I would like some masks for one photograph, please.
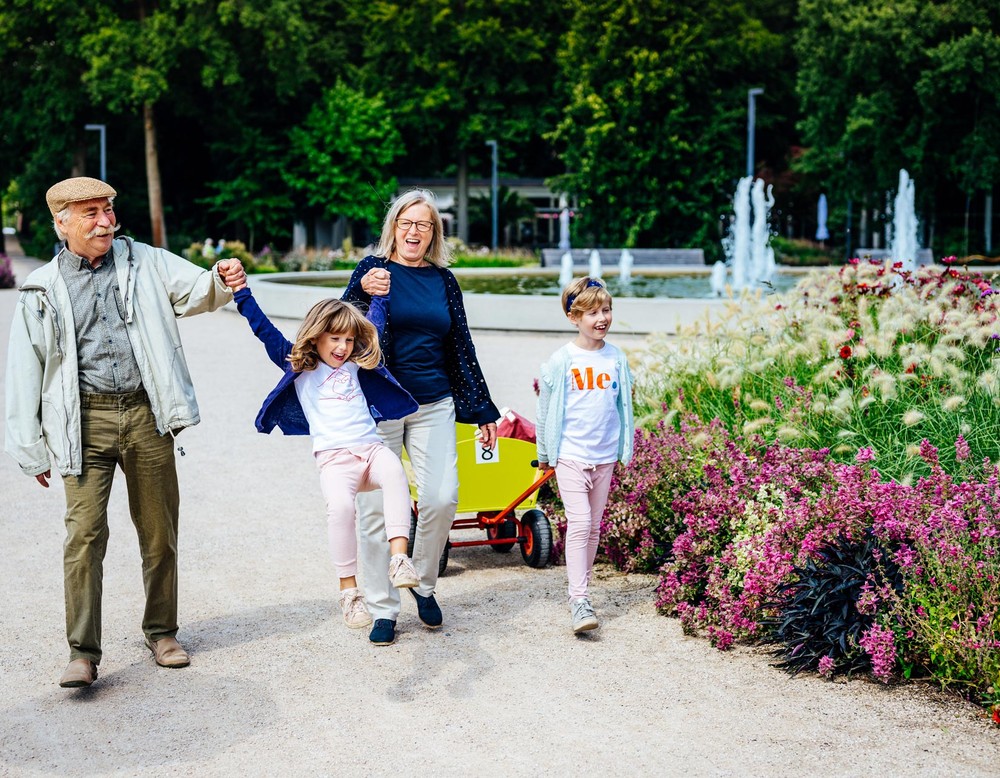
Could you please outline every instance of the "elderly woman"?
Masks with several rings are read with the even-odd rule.
[[[389,295],[388,316],[381,343],[390,371],[419,404],[418,410],[402,419],[382,421],[377,427],[385,445],[400,455],[404,447],[416,473],[418,515],[412,559],[421,581],[418,587],[409,590],[416,600],[419,618],[428,628],[440,628],[443,618],[434,596],[440,559],[456,512],[458,491],[455,421],[479,425],[483,446],[494,447],[499,412],[490,397],[470,336],[461,291],[454,275],[448,269],[450,250],[444,240],[443,222],[431,192],[414,189],[398,197],[389,208],[374,255],[366,257],[356,266],[342,300],[367,304],[373,295]],[[389,559],[380,499],[370,493],[358,496],[361,554],[365,593],[374,622],[369,640],[378,646],[393,643],[401,596],[378,571],[387,570]]]

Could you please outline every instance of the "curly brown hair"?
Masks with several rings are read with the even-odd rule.
[[[288,359],[294,371],[299,372],[315,369],[320,360],[315,341],[324,333],[349,334],[355,338],[353,351],[349,359],[357,363],[360,368],[370,369],[379,365],[382,359],[377,330],[353,304],[336,299],[327,299],[316,304],[308,311],[298,332]]]

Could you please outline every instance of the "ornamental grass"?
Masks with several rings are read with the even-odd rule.
[[[641,372],[635,398],[637,417],[643,425],[655,425],[666,406],[667,420],[692,414],[706,422],[717,418],[730,433],[761,436],[765,441],[806,448],[828,447],[834,460],[848,462],[864,447],[877,453],[882,474],[901,481],[930,471],[918,452],[923,439],[947,452],[960,434],[967,443],[973,459],[1000,460],[1000,328],[992,278],[951,266],[922,267],[910,273],[890,264],[855,260],[837,271],[815,271],[786,294],[748,296],[732,301],[720,321],[705,321],[674,338],[653,340],[639,356]],[[947,470],[955,469],[954,453],[947,453],[940,464]]]

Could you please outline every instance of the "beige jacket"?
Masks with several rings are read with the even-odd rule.
[[[22,286],[11,328],[7,363],[5,449],[28,475],[37,475],[50,470],[53,463],[62,475],[81,474],[82,451],[76,333],[68,290],[55,259],[31,273]],[[113,257],[124,304],[126,327],[160,434],[174,433],[201,420],[176,321],[180,317],[215,310],[232,300],[232,293],[224,284],[216,267],[208,271],[166,251],[120,237],[113,242]]]

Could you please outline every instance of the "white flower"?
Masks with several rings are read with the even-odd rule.
[[[764,428],[773,424],[773,419],[769,417],[763,417],[761,418],[746,422],[743,426],[743,433],[746,435],[750,435],[755,433]]]
[[[959,395],[951,395],[942,402],[942,408],[948,412],[952,412],[962,407],[966,401],[966,397]]]

